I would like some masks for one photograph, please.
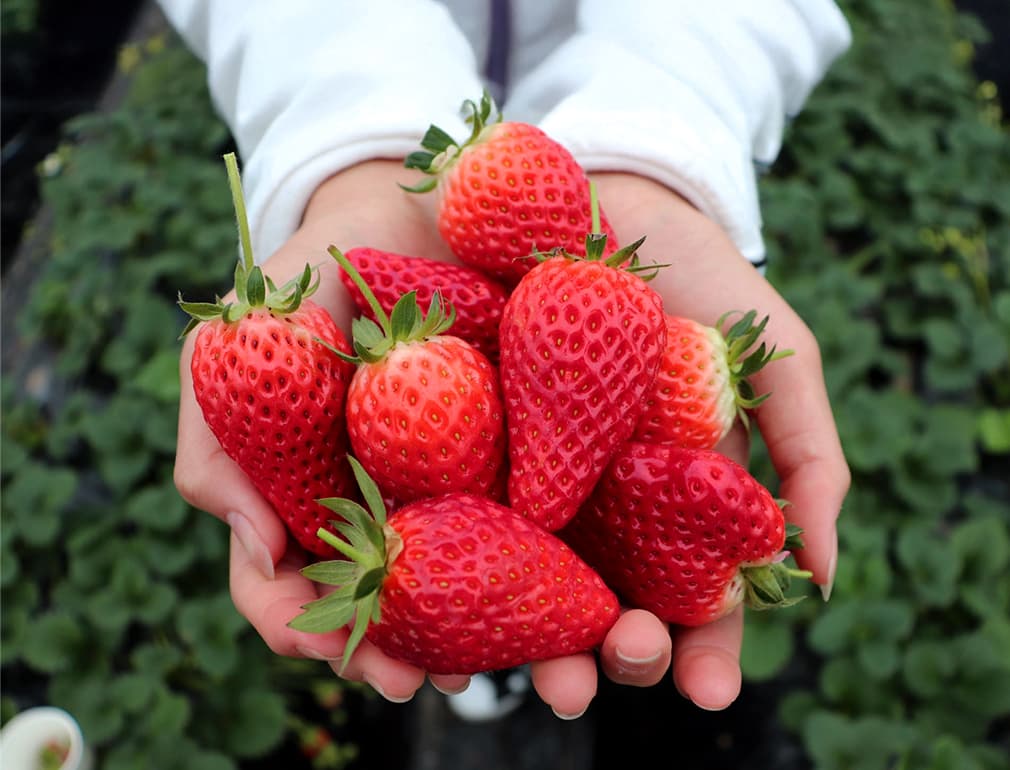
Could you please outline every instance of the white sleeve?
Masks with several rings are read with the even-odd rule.
[[[424,0],[158,0],[165,15],[195,53],[207,63],[209,86],[214,103],[235,138],[240,155],[255,255],[262,261],[275,251],[297,227],[309,197],[320,183],[337,171],[369,158],[403,158],[415,148],[430,122],[458,135],[466,132],[459,113],[463,98],[479,98],[482,86],[471,47],[442,4]]]
[[[643,174],[674,189],[724,227],[745,257],[760,263],[764,254],[755,165],[769,165],[778,154],[786,121],[796,115],[829,66],[850,45],[850,31],[844,16],[830,0],[726,0],[704,3],[693,0],[642,0],[620,4],[608,0],[583,0],[578,13],[578,33],[514,87],[509,103],[529,115],[539,115],[541,128],[570,148],[587,170],[620,170]]]

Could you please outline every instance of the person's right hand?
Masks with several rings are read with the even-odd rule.
[[[174,481],[181,495],[193,505],[222,519],[231,529],[230,584],[233,602],[272,650],[280,655],[323,659],[339,668],[347,633],[315,634],[295,631],[286,624],[301,612],[301,606],[319,597],[315,585],[298,572],[308,561],[305,552],[289,537],[285,525],[240,468],[226,455],[205,423],[193,391],[190,364],[197,328],[185,339],[180,365],[181,393]],[[262,265],[265,273],[279,285],[311,265],[319,269],[320,285],[312,300],[329,311],[348,338],[354,307],[339,278],[337,265],[327,251],[332,244],[345,251],[355,246],[370,246],[396,252],[446,259],[452,258],[432,225],[431,196],[412,196],[401,191],[396,183],[410,177],[398,161],[371,161],[349,169],[325,181],[315,192],[303,216],[302,224],[289,240]],[[346,679],[365,680],[392,700],[407,700],[424,681],[424,672],[390,659],[364,641],[343,673]],[[466,679],[457,677],[435,683],[450,691],[464,686]]]

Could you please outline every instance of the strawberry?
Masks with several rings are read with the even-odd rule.
[[[589,236],[585,258],[558,252],[548,255],[519,282],[507,302],[500,329],[500,374],[505,402],[509,460],[508,497],[511,506],[550,532],[566,524],[589,494],[616,450],[631,434],[644,407],[644,398],[657,374],[665,338],[662,300],[632,268],[619,267],[631,258],[638,243],[603,258],[605,236]]]
[[[314,501],[327,495],[351,493],[355,484],[346,464],[347,438],[344,422],[344,400],[353,369],[333,351],[351,352],[346,339],[325,310],[307,298],[317,288],[308,265],[301,276],[278,288],[254,265],[235,158],[231,153],[226,159],[241,235],[243,255],[235,271],[235,302],[179,303],[192,318],[183,335],[198,329],[191,364],[194,392],[205,421],[227,455],[235,461],[287,525],[290,532],[303,547],[320,556],[331,556],[334,551],[315,536],[318,529],[326,524],[329,514]]]
[[[345,666],[363,637],[392,657],[437,674],[469,674],[507,668],[533,661],[570,655],[596,647],[619,616],[617,597],[561,540],[537,527],[508,508],[484,497],[458,493],[416,501],[387,517],[378,489],[354,458],[350,460],[371,513],[352,501],[335,499],[321,501],[346,521],[336,525],[350,545],[323,529],[318,533],[349,560],[321,562],[302,569],[304,576],[339,588],[310,604],[289,625],[301,631],[325,633],[355,621],[343,657]]]
[[[486,91],[479,105],[469,99],[462,105],[472,132],[462,145],[437,126],[431,126],[421,141],[422,150],[407,155],[404,166],[420,170],[432,177],[404,190],[422,193],[439,188],[437,227],[442,238],[461,261],[483,271],[511,287],[536,264],[527,258],[534,251],[559,247],[581,255],[583,235],[589,231],[591,215],[586,173],[566,148],[536,127],[522,122],[503,121],[500,112],[490,121],[495,106]],[[608,235],[608,254],[617,250],[617,242],[602,213],[602,232]]]
[[[673,443],[684,447],[713,448],[729,431],[739,416],[745,427],[749,425],[747,411],[755,408],[771,394],[756,395],[748,378],[770,362],[793,354],[789,350],[777,352],[775,346],[768,350],[763,342],[756,350],[751,350],[769,322],[767,316],[755,325],[756,311],[752,310],[727,329],[727,313],[712,328],[691,319],[670,315],[666,316],[666,346],[659,373],[647,398],[647,406],[635,429],[634,438],[641,441]]]
[[[461,338],[445,333],[453,323],[454,311],[445,309],[439,292],[434,292],[426,315],[422,315],[413,291],[402,296],[388,317],[362,276],[339,250],[332,246],[330,252],[371,305],[378,322],[361,317],[351,325],[357,366],[348,389],[346,409],[348,431],[353,452],[387,495],[401,503],[454,491],[494,496],[501,495],[505,449],[504,414],[496,370],[485,356]]]
[[[416,256],[401,255],[371,248],[358,247],[344,253],[372,290],[383,310],[388,314],[399,298],[410,291],[416,291],[418,301],[422,306],[429,303],[436,289],[456,311],[456,319],[452,328],[453,334],[469,342],[494,362],[498,357],[498,327],[507,296],[503,286],[475,269]],[[345,271],[341,271],[341,279],[361,312],[372,320],[377,320],[371,306],[355,283]]]
[[[649,610],[666,622],[688,626],[702,625],[722,617],[742,602],[755,609],[789,605],[799,600],[784,596],[792,577],[809,577],[811,573],[790,569],[782,561],[784,550],[802,547],[796,531],[788,533],[782,510],[766,488],[737,463],[715,451],[631,441],[614,458],[588,501],[559,536],[592,565],[628,606]]]

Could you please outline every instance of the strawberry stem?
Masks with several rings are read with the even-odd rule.
[[[239,233],[241,254],[234,273],[234,291],[237,301],[227,303],[219,298],[213,303],[185,302],[179,293],[178,306],[190,316],[190,320],[179,336],[181,340],[202,322],[219,320],[225,323],[237,323],[246,317],[253,309],[265,308],[274,313],[285,315],[296,312],[303,301],[317,290],[319,283],[318,273],[307,263],[301,274],[278,288],[254,261],[251,237],[239,170],[235,154],[228,152],[224,157]]]
[[[238,226],[244,267],[247,273],[252,272],[254,263],[250,229],[245,204],[243,190],[235,153],[229,152],[224,157],[228,179]]]
[[[336,246],[331,245],[328,250],[330,254],[347,274],[362,293],[369,305],[383,331],[388,333],[390,329],[390,321],[389,317],[358,270]]]
[[[590,179],[589,184],[591,219],[592,234],[596,235],[601,233],[602,228],[597,188],[595,182]]]

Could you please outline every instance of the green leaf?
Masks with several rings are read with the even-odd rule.
[[[283,698],[277,694],[264,689],[245,689],[233,703],[225,725],[224,748],[229,754],[240,758],[259,757],[274,749],[281,741],[287,731],[286,704]]]
[[[829,604],[825,609],[815,620],[811,626],[808,635],[808,641],[814,650],[826,656],[838,654],[847,648],[854,629],[859,621],[859,607],[855,601],[837,601]]]
[[[889,640],[877,639],[870,639],[858,645],[857,656],[861,667],[872,680],[883,680],[888,678],[897,671],[900,664],[900,658],[898,646]]]
[[[84,628],[78,619],[65,611],[51,611],[36,618],[25,632],[24,637],[23,656],[26,662],[35,669],[50,674],[70,669],[74,666],[87,640]]]
[[[902,456],[912,448],[914,436],[913,422],[919,407],[910,395],[895,391],[877,393],[864,387],[857,387],[841,403],[839,413],[839,428],[848,461],[857,470],[869,471],[893,467],[899,463]]]
[[[198,666],[207,674],[217,677],[225,676],[233,670],[239,661],[236,639],[246,628],[246,622],[237,612],[227,596],[216,596],[205,599],[191,600],[182,607],[177,616],[177,625],[180,636],[187,644]]]
[[[911,581],[912,589],[919,601],[925,606],[946,607],[956,599],[961,562],[958,553],[947,541],[932,533],[927,528],[913,526],[902,531],[898,536],[897,554]]]
[[[77,488],[77,475],[72,470],[58,467],[50,468],[38,463],[32,462],[23,466],[3,491],[3,506],[5,526],[13,525],[23,541],[33,546],[49,546],[55,541],[68,506]]]
[[[142,365],[130,382],[131,387],[161,403],[174,408],[178,403],[180,395],[179,364],[179,356],[177,351],[171,348],[157,353]]]
[[[146,673],[129,673],[119,676],[110,683],[112,697],[118,702],[127,713],[137,713],[149,703],[158,685],[158,679]]]
[[[133,647],[130,659],[132,665],[135,669],[148,675],[164,677],[182,662],[182,652],[180,648],[165,642],[150,642]]]
[[[904,680],[910,691],[924,698],[932,698],[942,694],[956,670],[957,662],[955,656],[955,649],[953,645],[940,641],[917,640],[910,643],[902,662]]]
[[[143,712],[140,729],[149,735],[168,736],[182,734],[191,717],[192,708],[189,700],[185,696],[171,691],[166,688],[161,688],[154,695],[151,705]]]
[[[915,744],[917,737],[915,730],[910,725],[873,716],[860,719],[851,719],[828,712],[815,712],[804,724],[803,739],[817,767],[826,770],[885,770],[893,766],[895,757],[899,756]]]
[[[985,451],[995,454],[1005,454],[1010,453],[1010,409],[984,408],[979,411],[977,417],[977,429],[979,442]]]
[[[792,658],[794,647],[792,627],[786,622],[777,619],[769,613],[747,613],[746,624],[740,662],[744,677],[751,681],[767,681],[779,675]]]

